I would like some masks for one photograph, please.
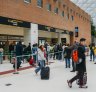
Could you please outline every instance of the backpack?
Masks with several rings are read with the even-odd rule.
[[[28,61],[30,65],[34,65],[34,60],[31,56]]]
[[[66,58],[67,54],[66,48],[67,49],[66,47],[64,50],[64,58]]]
[[[72,58],[74,63],[78,63],[79,61],[78,53],[78,49],[74,49],[72,52]]]

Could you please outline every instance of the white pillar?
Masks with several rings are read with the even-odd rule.
[[[61,34],[62,33],[58,32],[58,42],[60,45],[61,41]]]
[[[32,45],[37,43],[38,45],[38,24],[35,24],[31,23],[31,28],[27,29],[24,30],[24,44],[27,45],[28,45],[30,42],[32,47]]]

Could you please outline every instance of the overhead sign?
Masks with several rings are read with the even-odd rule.
[[[0,24],[2,24],[14,26],[22,27],[26,28],[30,28],[30,22],[27,22],[15,19],[3,17],[0,16]]]

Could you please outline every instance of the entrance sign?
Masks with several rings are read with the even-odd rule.
[[[1,17],[0,15],[0,24],[8,25],[15,26],[19,27],[30,28],[30,22],[27,22],[15,19],[5,17]]]

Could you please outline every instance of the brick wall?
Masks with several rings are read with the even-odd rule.
[[[28,4],[23,2],[25,1],[23,0],[0,0],[0,16],[1,16],[17,19],[26,21],[36,23],[45,25],[61,29],[65,30],[64,29],[71,31],[74,31],[75,26],[78,26],[79,28],[79,36],[78,40],[79,39],[82,37],[86,37],[87,39],[87,44],[89,44],[91,40],[91,36],[90,31],[91,30],[90,25],[90,16],[74,4],[72,3],[68,0],[64,0],[64,3],[63,1],[63,0],[60,1],[62,1],[59,8],[59,14],[55,14],[54,11],[54,7],[58,6],[58,3],[53,2],[53,0],[43,0],[43,8],[41,8],[37,7],[37,0],[32,0],[32,2]],[[52,6],[52,10],[51,11],[47,11],[46,5],[47,1],[48,3],[49,1]],[[74,17],[74,21],[70,20],[72,19],[67,20],[66,17],[66,16],[68,13],[68,8],[70,13],[69,12],[70,18],[72,14]],[[65,14],[65,15],[63,18],[61,15],[61,11],[62,11],[64,10]],[[83,16],[83,17],[87,19],[86,20],[84,19],[83,21],[83,18],[79,17],[79,14]],[[73,11],[71,14],[70,9],[74,10]],[[66,8],[63,7],[63,4],[67,5],[64,7]]]

